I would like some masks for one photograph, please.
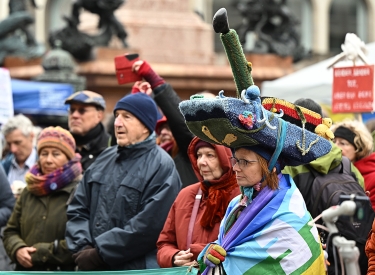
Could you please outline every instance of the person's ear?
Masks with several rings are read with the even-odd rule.
[[[98,110],[98,117],[101,122],[104,116],[104,111],[100,110]]]
[[[35,135],[34,132],[30,132],[29,136],[28,137],[32,142],[33,140]]]

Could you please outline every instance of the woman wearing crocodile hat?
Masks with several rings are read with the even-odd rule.
[[[189,100],[180,103],[180,109],[190,130],[202,140],[232,148],[233,154],[231,161],[242,194],[235,198],[230,202],[220,226],[218,240],[207,245],[198,257],[199,266],[202,274],[325,274],[324,258],[317,230],[306,207],[301,194],[290,177],[280,172],[285,165],[297,165],[310,162],[315,159],[330,152],[332,145],[329,141],[311,132],[282,120],[277,114],[267,111],[261,104],[259,89],[253,84],[250,73],[252,68],[247,62],[233,61],[231,57],[240,55],[228,55],[236,83],[238,94],[237,98],[225,97],[221,91],[217,99],[204,99],[194,96]],[[223,33],[221,37],[227,53],[240,52],[243,56],[235,32],[228,27],[218,31]],[[214,28],[217,16],[222,16],[220,9],[214,18]],[[244,65],[237,72],[239,64]],[[226,24],[216,24],[220,27]]]

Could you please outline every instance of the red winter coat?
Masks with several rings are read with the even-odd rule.
[[[372,153],[372,154],[355,162],[354,164],[355,166],[363,176],[365,185],[365,191],[369,191],[370,192],[369,196],[370,196],[371,203],[374,210],[375,212],[375,153]]]
[[[366,243],[365,250],[366,254],[368,258],[368,270],[367,275],[375,275],[375,221],[374,219],[371,232],[370,232]]]
[[[172,267],[173,256],[181,250],[187,250],[187,236],[190,219],[196,195],[202,183],[198,183],[188,186],[181,190],[171,208],[161,233],[157,242],[157,246],[158,250],[157,257],[158,264],[163,268]],[[206,198],[203,194],[199,207],[192,235],[190,251],[194,255],[191,261],[196,260],[198,255],[208,243],[217,240],[219,230],[220,222],[216,223],[212,229],[203,228],[199,222],[206,208]],[[218,155],[222,167],[224,171],[232,171],[229,159],[232,156],[231,151],[223,146],[213,145]],[[199,172],[196,162],[196,157],[194,152],[195,144],[200,139],[194,138],[189,147],[189,156],[198,179],[203,182],[203,179]],[[236,187],[232,191],[230,195],[230,200],[240,194],[240,189]],[[234,173],[230,172],[231,176],[231,180],[235,180]]]

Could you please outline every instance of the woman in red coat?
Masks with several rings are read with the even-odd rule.
[[[210,144],[198,138],[194,138],[190,144],[188,150],[188,154],[194,170],[199,180],[198,183],[188,186],[181,190],[170,210],[166,222],[157,242],[158,253],[157,254],[157,260],[159,265],[164,268],[176,266],[185,266],[190,265],[196,260],[198,255],[208,243],[216,240],[218,236],[219,226],[229,203],[233,198],[240,194],[240,190],[230,163],[230,158],[232,154],[229,148],[219,145]],[[199,207],[197,207],[196,218],[192,214],[195,202],[196,200]],[[192,223],[190,236],[188,236],[190,222]],[[200,198],[198,191],[201,190],[201,200]]]
[[[335,136],[334,142],[342,149],[342,154],[349,158],[362,175],[364,179],[365,189],[370,198],[372,206],[375,212],[375,154],[373,151],[373,140],[371,134],[366,127],[364,123],[354,120],[352,121],[348,120],[333,125],[332,130]]]
[[[365,251],[368,258],[368,268],[367,275],[375,275],[375,219],[372,226],[372,229],[368,236],[367,243],[366,241]]]

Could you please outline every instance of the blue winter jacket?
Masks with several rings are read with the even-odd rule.
[[[163,149],[156,145],[155,135],[153,134],[147,140],[127,148],[122,148],[120,154],[116,145],[105,150],[86,171],[67,210],[68,221],[66,231],[66,239],[68,247],[72,252],[78,252],[88,244],[97,248],[101,257],[109,266],[111,270],[145,269],[150,267],[145,261],[156,260],[156,242],[161,231],[171,206],[181,187],[181,181],[172,159]]]

